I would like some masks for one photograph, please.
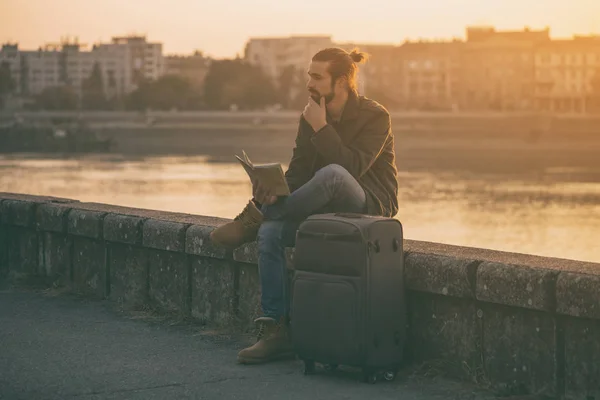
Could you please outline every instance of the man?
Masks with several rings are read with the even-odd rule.
[[[297,228],[302,221],[312,214],[332,212],[348,212],[393,217],[398,211],[397,193],[398,189],[393,136],[389,113],[378,103],[357,94],[356,85],[357,63],[364,61],[367,55],[356,50],[350,53],[340,48],[327,48],[314,55],[308,71],[309,78],[307,85],[310,97],[301,117],[292,158],[285,175],[292,195],[276,198],[257,182],[253,183],[253,198],[235,220],[216,229],[211,233],[211,240],[218,245],[234,248],[258,238],[259,268],[261,287],[261,303],[263,316],[255,321],[259,327],[259,337],[257,343],[237,354],[240,363],[260,363],[293,355],[288,332],[287,321],[289,309],[286,264],[284,249],[294,245]]]

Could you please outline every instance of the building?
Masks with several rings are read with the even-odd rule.
[[[189,56],[185,56],[173,55],[165,57],[165,75],[177,75],[183,77],[188,80],[196,89],[203,89],[205,79],[210,67],[211,60],[203,55],[202,52],[196,51],[195,53]]]
[[[463,109],[482,110],[528,110],[533,108],[535,71],[534,54],[535,48],[542,44],[550,42],[550,32],[548,28],[537,31],[526,28],[522,31],[497,31],[492,27],[468,27],[467,32],[467,39],[462,51],[461,65],[463,91],[460,97],[460,104]]]
[[[456,40],[449,42],[422,41],[416,42],[407,41],[397,49],[397,71],[399,79],[394,82],[401,109],[449,110],[457,108],[461,90],[461,59],[464,42]]]
[[[579,113],[584,113],[600,109],[600,36],[576,36],[572,39],[556,40],[540,44],[535,50],[535,108],[541,111]]]
[[[397,46],[392,44],[348,43],[337,43],[333,45],[339,47],[349,52],[356,49],[369,55],[367,62],[358,66],[357,81],[357,88],[359,93],[375,99],[383,104],[387,107],[396,107],[398,100],[398,96],[397,91],[399,82],[398,77]]]
[[[105,94],[109,97],[124,95],[136,89],[139,84],[145,80],[155,80],[164,73],[164,64],[161,43],[148,43],[144,37],[133,36],[131,37],[114,37],[111,43],[99,43],[94,45],[91,50],[86,50],[86,46],[75,40],[63,39],[60,43],[48,44],[36,50],[20,50],[17,44],[4,44],[0,51],[0,63],[8,63],[13,77],[17,84],[16,95],[35,95],[49,87],[64,85],[69,85],[80,95],[83,82],[91,75],[95,65],[99,66],[102,75]]]
[[[274,38],[252,38],[246,43],[244,59],[253,65],[261,67],[265,73],[274,80],[277,80],[288,66],[292,66],[299,71],[306,71],[313,55],[323,48],[332,47],[333,43],[330,36],[290,36],[292,37]]]
[[[127,55],[131,78],[130,92],[135,87],[145,80],[155,80],[164,74],[164,61],[162,51],[162,43],[151,43],[147,41],[145,36],[133,36],[113,37],[111,45],[115,48],[122,47]]]

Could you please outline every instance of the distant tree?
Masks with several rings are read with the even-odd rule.
[[[71,86],[62,86],[48,87],[35,97],[35,101],[34,108],[38,109],[53,110],[72,110],[78,108],[78,96]]]
[[[177,75],[166,75],[155,81],[144,81],[135,91],[130,94],[126,100],[126,105],[128,109],[142,110],[146,109],[169,110],[174,108],[183,110],[198,109],[202,107],[202,94],[196,90],[188,79]]]
[[[0,66],[0,109],[2,109],[4,105],[5,97],[13,92],[16,86],[15,80],[11,76],[10,66],[7,62],[3,62]]]
[[[82,108],[88,110],[102,110],[108,108],[108,102],[105,95],[101,67],[97,61],[94,65],[91,75],[82,82]]]
[[[207,107],[214,109],[228,109],[233,103],[243,109],[252,109],[261,108],[268,105],[273,104],[277,101],[277,91],[271,79],[258,67],[251,65],[238,58],[233,60],[218,60],[212,62],[205,79],[204,90],[204,97]]]
[[[289,108],[291,101],[293,95],[296,88],[296,79],[297,75],[295,65],[287,65],[282,71],[279,77],[278,82],[278,95],[279,101],[285,108]]]
[[[6,95],[12,93],[16,87],[15,81],[12,77],[10,69],[10,66],[8,62],[3,62],[0,66],[0,96]]]

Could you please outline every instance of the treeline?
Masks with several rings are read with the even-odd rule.
[[[99,64],[95,65],[89,78],[82,82],[81,96],[72,86],[66,85],[47,88],[33,98],[28,108],[50,110],[174,110],[200,110],[204,109],[225,110],[234,107],[241,110],[263,109],[269,106],[279,105],[283,108],[302,108],[306,102],[305,77],[304,71],[297,71],[291,66],[285,69],[275,82],[258,67],[253,66],[241,59],[216,60],[211,63],[202,88],[198,88],[184,77],[176,75],[166,75],[156,80],[142,81],[134,91],[124,96],[116,96],[110,97],[105,94],[102,74]],[[14,90],[15,84],[11,78],[9,69],[1,68],[0,73],[0,98]]]

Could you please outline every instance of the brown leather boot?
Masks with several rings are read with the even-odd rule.
[[[254,345],[242,350],[238,354],[238,362],[244,364],[257,364],[280,359],[288,358],[292,358],[294,354],[289,335],[289,330],[286,324],[282,320],[278,322],[275,319],[267,317],[262,317],[255,320],[255,322],[259,327],[258,340]]]
[[[256,240],[258,230],[263,220],[263,216],[260,210],[258,209],[253,201],[250,201],[243,210],[233,221],[218,227],[210,233],[211,242],[219,246],[234,249],[245,243]]]

